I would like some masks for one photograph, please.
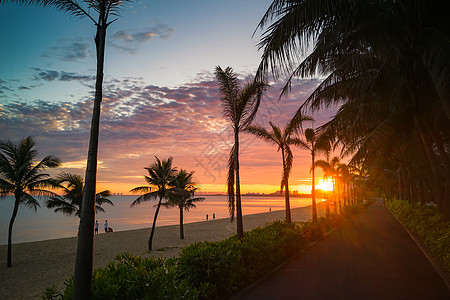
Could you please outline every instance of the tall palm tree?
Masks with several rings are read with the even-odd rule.
[[[95,214],[95,200],[98,147],[100,122],[100,115],[101,107],[106,36],[107,29],[116,19],[110,20],[110,17],[117,17],[124,3],[132,0],[23,0],[0,0],[0,3],[16,3],[28,5],[32,4],[44,6],[53,7],[63,12],[79,18],[87,18],[95,25],[96,29],[95,39],[97,64],[96,65],[96,75],[95,92],[91,127],[85,179],[86,179],[85,186],[83,190],[83,203],[80,219],[80,228],[78,240],[74,276],[74,299],[89,299],[91,287],[93,266],[93,242]]]
[[[403,162],[398,169],[399,179],[406,189],[409,181],[409,199],[414,202],[413,181],[415,177],[411,176],[414,169],[429,170],[427,176],[419,180],[429,182],[431,192],[441,212],[450,220],[450,183],[450,157],[445,145],[449,139],[448,126],[450,119],[450,88],[448,79],[450,72],[450,47],[449,20],[439,1],[412,0],[360,1],[305,0],[301,1],[274,0],[259,24],[260,28],[267,28],[259,44],[263,51],[262,59],[256,78],[263,77],[270,67],[275,75],[281,70],[286,71],[288,80],[283,91],[287,93],[292,78],[314,76],[320,71],[326,78],[305,102],[305,107],[315,109],[332,104],[342,104],[341,109],[326,128],[334,133],[346,153],[353,155],[352,162],[365,164],[373,167],[382,165],[381,161],[385,159],[399,159]],[[413,154],[421,157],[410,158],[412,153],[398,150],[412,144],[423,149]],[[422,166],[413,166],[419,162]]]
[[[54,209],[54,212],[60,212],[71,217],[73,215],[79,218],[81,212],[84,181],[81,175],[66,173],[61,173],[56,179],[59,188],[63,189],[63,196],[56,195],[45,202],[48,209]],[[113,194],[108,190],[105,190],[96,194],[95,213],[106,211],[102,207],[103,204],[109,204],[114,206],[113,202],[107,198]]]
[[[265,83],[255,81],[248,83],[241,89],[238,78],[234,73],[231,67],[228,67],[224,70],[218,65],[215,70],[215,74],[219,84],[223,113],[231,122],[232,127],[234,134],[234,144],[231,150],[228,165],[229,169],[227,178],[228,204],[232,221],[236,210],[237,234],[239,238],[243,238],[243,227],[240,188],[239,163],[239,132],[243,131],[251,123],[255,116],[260,103],[261,97],[267,86]]]
[[[335,204],[334,207],[334,213],[337,213],[336,196],[336,177],[337,173],[336,168],[339,163],[339,157],[334,157],[330,160],[316,160],[315,162],[315,166],[321,168],[323,172],[325,178],[331,177],[333,186],[333,200]],[[329,209],[329,204],[327,200],[327,216],[330,214]],[[342,213],[342,210],[340,206],[340,210]],[[340,204],[340,199],[339,201],[339,206]]]
[[[271,122],[268,122],[272,128],[271,132],[267,131],[263,126],[250,126],[246,128],[246,131],[273,145],[277,145],[278,147],[277,151],[280,151],[282,156],[282,167],[283,165],[281,184],[281,191],[285,190],[285,200],[286,222],[291,222],[291,218],[289,194],[289,186],[288,182],[293,162],[293,155],[289,145],[296,145],[300,143],[299,140],[292,136],[296,131],[301,122],[311,120],[311,118],[307,116],[303,116],[302,118],[292,119],[283,130],[282,130]]]
[[[311,159],[312,187],[311,193],[312,201],[312,221],[317,223],[317,210],[316,205],[315,184],[315,169],[316,167],[315,162],[316,162],[315,158],[318,152],[325,152],[325,153],[329,151],[329,143],[324,139],[319,139],[317,138],[315,130],[311,128],[307,128],[304,132],[305,139],[300,138],[299,141],[298,146],[302,148],[310,151],[311,155]]]
[[[174,188],[169,192],[168,196],[169,200],[162,205],[169,207],[178,207],[180,214],[180,239],[184,239],[183,214],[184,210],[188,211],[192,208],[196,208],[195,202],[203,201],[206,198],[200,197],[194,197],[195,192],[197,189],[192,179],[194,172],[188,172],[182,169],[176,174],[176,178],[174,182]]]
[[[12,267],[11,249],[12,241],[12,228],[20,205],[37,210],[40,205],[38,201],[34,196],[51,196],[56,195],[45,188],[54,187],[54,183],[48,174],[42,172],[48,169],[60,166],[60,161],[57,157],[51,156],[46,156],[39,163],[35,160],[38,154],[35,148],[35,143],[32,137],[23,138],[17,145],[9,140],[4,140],[0,141],[0,197],[13,194],[15,198],[13,212],[9,223],[8,236],[7,261],[7,267]]]
[[[157,161],[149,167],[145,168],[148,171],[149,175],[144,177],[144,178],[150,186],[141,186],[133,188],[130,192],[145,192],[131,203],[130,208],[150,200],[156,200],[159,198],[156,211],[155,212],[151,233],[148,242],[148,248],[150,252],[152,249],[152,243],[157,219],[161,204],[163,199],[168,199],[168,193],[170,189],[174,187],[176,168],[172,167],[172,157],[170,157],[166,160],[160,161],[158,157],[155,157]]]

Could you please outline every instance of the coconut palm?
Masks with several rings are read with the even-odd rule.
[[[35,160],[38,154],[35,148],[35,143],[32,137],[23,138],[17,145],[9,140],[4,140],[0,141],[0,197],[13,194],[15,198],[13,212],[9,223],[8,236],[7,263],[7,267],[12,267],[11,249],[12,241],[12,228],[20,205],[36,210],[40,205],[38,201],[34,196],[51,196],[56,195],[45,188],[54,187],[54,183],[48,174],[42,172],[48,169],[60,166],[60,160],[53,156],[46,156],[39,162]]]
[[[353,156],[351,163],[381,166],[372,159],[398,159],[403,162],[398,169],[399,178],[406,190],[409,184],[409,193],[404,194],[415,202],[414,180],[423,181],[422,185],[428,184],[439,209],[450,219],[450,201],[446,190],[450,190],[450,156],[445,149],[449,139],[448,128],[450,117],[449,85],[450,63],[450,36],[448,31],[449,21],[439,2],[422,0],[378,1],[318,1],[312,0],[296,1],[274,0],[258,26],[267,29],[263,34],[260,45],[263,50],[262,60],[256,78],[264,77],[270,67],[276,75],[280,69],[289,76],[284,91],[288,91],[290,81],[295,77],[315,76],[318,71],[326,78],[306,101],[305,107],[315,109],[335,103],[343,105],[331,122],[332,132],[337,135],[344,152]],[[414,154],[422,157],[411,157],[411,151],[401,151],[405,146],[414,144],[423,149]],[[421,180],[412,175],[414,170],[430,170]]]
[[[95,213],[97,159],[102,95],[104,60],[107,28],[117,19],[109,19],[118,16],[121,8],[125,2],[130,2],[130,0],[17,0],[0,0],[0,3],[16,3],[28,5],[32,4],[50,7],[53,7],[63,12],[79,18],[86,18],[90,20],[96,28],[96,32],[95,39],[97,63],[96,68],[96,75],[95,92],[88,153],[85,180],[86,178],[85,186],[83,190],[83,203],[80,220],[80,228],[78,241],[74,275],[74,299],[86,299],[90,298],[93,266],[93,232]]]
[[[303,149],[309,150],[311,154],[311,158],[312,188],[311,192],[312,202],[312,221],[317,223],[317,214],[315,188],[315,157],[319,152],[323,152],[327,153],[330,148],[329,142],[325,139],[321,139],[317,138],[316,133],[313,128],[308,128],[304,130],[304,139],[302,138],[299,139],[299,143],[297,145]]]
[[[286,222],[291,222],[291,217],[289,195],[289,185],[288,183],[293,161],[293,155],[289,145],[298,145],[300,141],[293,136],[301,122],[308,120],[313,120],[307,116],[304,117],[291,120],[283,130],[282,130],[271,122],[268,122],[272,128],[271,132],[267,131],[263,126],[250,126],[246,128],[246,131],[267,142],[273,145],[277,145],[278,147],[277,151],[280,151],[282,156],[282,167],[281,191],[285,190],[285,200]]]
[[[188,172],[182,169],[176,174],[176,178],[174,182],[174,188],[169,191],[168,196],[169,200],[162,205],[169,207],[178,207],[180,212],[180,239],[184,239],[183,216],[183,212],[185,211],[189,212],[190,209],[196,207],[195,202],[203,201],[206,198],[198,197],[194,197],[195,192],[197,189],[192,179],[194,172]]]
[[[337,213],[336,196],[336,192],[335,190],[337,185],[336,182],[336,177],[337,173],[336,168],[340,161],[339,157],[334,157],[330,160],[316,160],[315,162],[315,166],[321,168],[323,172],[325,178],[331,177],[333,186],[333,200],[335,204],[334,207],[334,213]],[[327,202],[327,216],[330,214],[328,200]],[[342,209],[340,205],[340,212],[342,212]],[[341,204],[339,198],[339,205]]]
[[[143,177],[149,185],[136,187],[130,191],[135,193],[140,192],[145,193],[131,203],[130,208],[150,200],[158,200],[157,208],[154,215],[154,218],[150,236],[148,242],[148,248],[150,252],[152,249],[152,243],[157,219],[161,204],[163,199],[168,199],[168,193],[170,189],[174,187],[175,181],[176,168],[172,167],[172,157],[170,157],[166,160],[161,161],[155,155],[156,161],[150,167],[144,168],[148,171],[149,175]]]
[[[60,212],[71,217],[73,215],[79,218],[81,212],[84,181],[82,177],[76,174],[62,173],[56,178],[57,185],[64,191],[62,196],[57,195],[46,201],[47,208],[54,209],[54,212]],[[109,190],[105,190],[96,194],[96,203],[95,212],[97,213],[106,211],[102,207],[103,204],[107,204],[114,205],[112,201],[108,199],[112,194]]]
[[[255,116],[260,103],[261,97],[267,86],[265,83],[254,81],[241,88],[237,77],[230,66],[224,70],[218,65],[215,70],[215,74],[219,84],[223,113],[231,122],[234,135],[234,143],[230,153],[228,165],[227,189],[228,193],[228,205],[232,222],[236,209],[237,234],[239,238],[243,238],[243,230],[240,186],[239,163],[239,132],[243,131],[251,123]]]

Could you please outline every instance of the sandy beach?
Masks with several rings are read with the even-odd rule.
[[[7,245],[0,246],[0,299],[38,299],[46,287],[56,284],[59,289],[63,288],[64,279],[73,273],[77,240],[76,237],[15,244],[12,245],[12,268],[6,268]],[[147,243],[150,232],[150,228],[95,235],[94,246],[94,268],[104,267],[119,254],[126,252],[144,257],[172,257],[177,255],[182,247],[198,241],[215,241],[224,239],[236,233],[236,224],[228,218],[185,224],[185,240],[180,240],[179,235],[179,225],[156,227],[153,243],[153,251],[147,251]],[[284,219],[285,211],[274,211],[270,212],[244,216],[244,230],[248,231],[259,226],[263,226],[275,220]],[[308,221],[311,216],[311,206],[292,209],[292,219],[296,222]],[[324,209],[319,206],[318,215],[324,215]]]

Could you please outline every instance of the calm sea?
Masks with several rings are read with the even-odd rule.
[[[69,217],[59,213],[55,213],[51,210],[47,209],[41,200],[41,207],[35,212],[22,206],[19,209],[13,228],[13,243],[27,242],[59,238],[76,236],[79,219],[75,217]],[[129,206],[138,196],[132,196],[114,196],[110,197],[115,206],[104,205],[105,213],[99,213],[96,217],[100,224],[98,231],[102,232],[104,220],[108,220],[109,226],[115,231],[119,231],[152,227],[156,201],[145,202],[135,207]],[[217,219],[229,217],[226,196],[204,196],[205,200],[197,203],[197,207],[184,214],[184,223],[188,223],[206,220],[206,214],[211,220],[214,214]],[[243,201],[243,214],[245,215],[278,210],[284,209],[284,197],[278,197],[244,196]],[[14,200],[12,196],[0,198],[0,245],[7,244],[8,228],[12,213]],[[175,208],[167,208],[161,207],[158,217],[157,226],[179,224],[179,210]],[[291,208],[311,205],[311,198],[291,198]]]

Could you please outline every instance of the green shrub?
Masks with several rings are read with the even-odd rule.
[[[168,259],[143,258],[125,253],[116,257],[117,262],[112,262],[105,267],[94,270],[92,295],[93,299],[213,299],[221,298],[234,293],[240,288],[263,276],[288,259],[302,250],[312,241],[323,237],[327,230],[340,223],[343,218],[336,216],[329,219],[322,218],[316,223],[309,222],[299,225],[277,221],[263,228],[257,228],[249,232],[245,232],[242,240],[238,239],[236,235],[222,241],[214,242],[197,242],[182,249],[179,257]],[[73,277],[65,281],[66,288],[62,294],[57,291],[55,286],[48,288],[41,299],[70,299],[73,291]]]

